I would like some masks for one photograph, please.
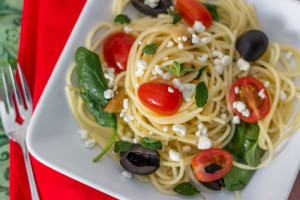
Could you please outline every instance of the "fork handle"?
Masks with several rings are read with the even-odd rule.
[[[37,189],[33,173],[31,163],[29,154],[28,150],[26,146],[26,145],[25,141],[21,146],[23,152],[25,164],[28,177],[29,183],[31,194],[32,200],[39,200],[38,190]]]

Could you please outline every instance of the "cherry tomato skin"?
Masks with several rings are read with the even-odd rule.
[[[207,28],[210,27],[213,22],[213,19],[210,13],[206,7],[203,4],[196,0],[177,0],[176,4],[177,10],[180,15],[185,22],[190,26],[192,27],[194,25],[195,21],[201,21],[203,25]]]
[[[131,47],[134,42],[134,38],[127,34],[122,32],[118,32],[109,36],[105,41],[104,43],[103,50],[104,58],[108,65],[109,66],[115,68],[116,73],[117,72],[121,72],[126,70],[128,57]]]
[[[174,87],[164,83],[158,82],[146,82],[139,86],[138,91],[138,96],[142,104],[146,107],[152,111],[162,115],[172,115],[176,113],[180,106],[183,98],[181,92]],[[174,92],[169,92],[167,88],[171,88]]]
[[[222,149],[218,148],[210,148],[201,151],[195,155],[192,161],[192,167],[195,175],[197,179],[203,182],[208,182],[217,180],[221,178],[226,174],[228,173],[231,168],[233,163],[233,159],[232,155],[228,152]],[[205,171],[205,167],[209,166],[211,164],[216,164],[222,167],[222,168],[218,170],[213,173],[208,173]]]
[[[258,120],[262,119],[269,113],[271,105],[269,94],[263,84],[257,79],[253,77],[248,76],[237,79],[233,84],[230,91],[230,100],[231,106],[234,112],[244,121],[249,123],[253,123],[258,121]],[[236,101],[243,101],[246,105],[247,108],[250,112],[250,116],[248,117],[243,116],[236,108],[233,108],[233,103]],[[264,90],[265,97],[261,98],[258,94],[261,90]],[[238,94],[236,94],[235,89],[238,86],[239,90]]]

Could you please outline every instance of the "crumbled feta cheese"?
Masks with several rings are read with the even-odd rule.
[[[96,142],[96,140],[94,139],[89,139],[91,140],[87,140],[84,142],[84,146],[87,148],[93,148],[95,146]]]
[[[192,34],[192,44],[198,44],[200,42],[200,38],[195,34]]]
[[[143,43],[140,41],[137,43],[140,45]]]
[[[241,112],[246,109],[246,106],[244,102],[240,101],[237,101],[233,102],[233,108],[237,109],[238,112]]]
[[[178,37],[177,40],[181,41],[183,39],[180,37]]]
[[[195,84],[185,83],[187,84],[182,84],[179,79],[175,78],[172,82],[175,87],[176,88],[181,92],[182,92],[183,97],[185,101],[189,101],[190,100],[192,95],[194,94],[196,86]]]
[[[206,62],[208,58],[208,54],[204,54],[200,57],[197,57],[197,59],[199,59],[201,63],[205,63]]]
[[[187,27],[187,31],[192,34],[194,33],[194,29],[189,27],[188,29]]]
[[[140,83],[137,82],[135,85],[137,88],[140,86]]]
[[[111,99],[114,95],[114,91],[110,89],[108,89],[104,91],[104,97],[107,99]]]
[[[239,116],[233,116],[232,121],[233,124],[239,124],[240,123],[240,119]]]
[[[154,76],[150,78],[150,80],[154,80],[158,78],[158,76]]]
[[[198,147],[198,149],[207,149],[211,147],[212,145],[212,141],[207,137],[203,136],[199,138]]]
[[[144,70],[140,68],[136,71],[135,70],[135,74],[137,77],[141,77],[144,73]]]
[[[226,113],[222,113],[221,115],[221,119],[225,120],[227,118],[227,114]]]
[[[264,89],[262,89],[258,92],[258,96],[262,98],[263,99],[266,97]]]
[[[207,44],[211,42],[211,38],[207,37],[204,37],[200,39],[201,42],[205,44]]]
[[[174,42],[172,41],[170,41],[168,42],[166,47],[169,48],[174,46]]]
[[[122,110],[120,113],[120,118],[123,118],[124,117],[126,113],[125,110]]]
[[[235,87],[234,89],[236,94],[240,93],[239,92],[239,87]]]
[[[223,72],[223,66],[221,65],[216,65],[215,68],[219,75],[221,75]]]
[[[186,36],[182,36],[182,40],[185,41],[189,40],[188,39],[188,37]]]
[[[112,81],[116,78],[115,77],[114,73],[104,73],[104,77],[110,81]]]
[[[133,29],[127,26],[124,27],[124,32],[127,34],[131,32],[132,30]]]
[[[199,130],[198,129],[195,133],[196,136],[200,136],[201,135],[201,131]]]
[[[130,179],[132,178],[132,173],[131,173],[127,171],[122,171],[122,173],[121,173],[123,177]]]
[[[280,91],[280,100],[285,100],[287,97],[286,93],[284,91]]]
[[[169,73],[171,72],[168,72],[164,73],[162,77],[163,77],[164,80],[171,80],[169,79],[173,76]]]
[[[134,120],[134,116],[133,116],[129,114],[128,114],[124,116],[124,121],[126,122]]]
[[[219,60],[221,59],[214,59],[213,62],[214,65],[219,65],[221,61]]]
[[[202,23],[203,22],[197,21],[196,20],[193,26],[193,29],[198,33],[204,32],[206,28],[205,27]]]
[[[132,142],[132,138],[131,138],[127,136],[123,136],[122,135],[121,140],[125,141]]]
[[[222,66],[226,66],[230,64],[232,62],[232,58],[230,56],[226,55],[222,57],[221,60],[221,64]]]
[[[238,68],[242,71],[246,71],[249,70],[250,66],[250,63],[245,60],[242,58],[240,58],[237,63]]]
[[[170,87],[168,87],[168,91],[169,93],[173,93],[174,91],[175,90]]]
[[[148,132],[149,135],[153,135],[153,132],[151,131]]]
[[[80,136],[81,139],[86,140],[88,136],[88,131],[84,129],[79,129],[78,132]]]
[[[206,126],[202,123],[199,123],[198,126],[198,131],[196,133],[197,136],[200,136],[202,132],[203,135],[207,135],[207,127],[204,127]]]
[[[265,81],[264,84],[264,85],[266,88],[270,86],[270,82],[269,81]]]
[[[163,131],[166,132],[170,129],[169,128],[168,126],[163,126]]]
[[[181,157],[180,153],[177,152],[172,149],[170,149],[169,152],[169,159],[175,161],[180,161]]]
[[[127,110],[128,108],[128,98],[125,98],[123,101],[123,106],[124,110]]]
[[[247,109],[246,109],[241,112],[243,116],[248,117],[250,116],[250,111]]]
[[[136,63],[138,69],[142,69],[145,70],[146,69],[148,65],[146,61],[142,60],[137,60]]]
[[[179,44],[178,42],[178,47],[179,49],[183,49],[184,47],[184,45],[180,42]]]
[[[183,135],[186,135],[186,131],[187,131],[185,126],[180,124],[174,124],[172,127],[172,128],[175,132],[179,132]]]
[[[134,141],[132,142],[136,144],[139,143],[140,139],[139,137],[135,137],[135,139],[134,137],[132,141]]]
[[[285,58],[289,61],[291,58],[293,54],[292,52],[288,52],[285,54]]]
[[[182,147],[182,151],[186,153],[186,152],[190,152],[192,148],[190,147],[192,146],[186,145]]]
[[[212,52],[212,56],[214,57],[218,57],[219,53],[219,51],[215,50]]]

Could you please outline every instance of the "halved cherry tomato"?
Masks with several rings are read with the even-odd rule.
[[[222,149],[218,148],[210,148],[201,151],[195,155],[192,161],[192,167],[195,175],[197,179],[203,182],[208,182],[220,179],[221,178],[226,174],[228,173],[231,168],[233,163],[233,159],[231,154],[228,152]],[[220,167],[212,173],[206,171],[208,170],[205,169],[212,165],[216,165]]]
[[[104,43],[103,51],[104,55],[104,58],[108,65],[109,66],[115,68],[116,73],[117,72],[121,72],[126,70],[127,63],[128,57],[131,47],[134,42],[134,38],[127,34],[122,32],[118,32],[109,36]]]
[[[178,12],[182,18],[188,25],[192,27],[194,25],[195,21],[201,21],[203,25],[207,28],[210,27],[213,21],[213,19],[210,13],[206,7],[203,4],[196,0],[177,0],[176,6]]]
[[[172,115],[176,113],[180,106],[183,98],[181,92],[174,87],[171,86],[167,84],[159,82],[146,82],[141,85],[138,89],[138,96],[143,105],[149,109],[157,113],[164,115]]]
[[[249,123],[253,123],[261,119],[262,119],[269,113],[270,109],[270,98],[266,89],[262,83],[257,79],[253,77],[248,76],[237,79],[233,84],[230,91],[230,102],[234,112],[244,121]],[[235,108],[233,108],[233,103],[236,101],[241,101],[245,103],[246,107],[249,111],[250,113],[249,117],[244,116],[244,115]],[[262,90],[264,90],[264,98],[261,97],[257,94]],[[236,93],[236,86],[238,89],[238,93]]]

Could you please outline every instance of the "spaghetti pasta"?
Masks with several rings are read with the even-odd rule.
[[[300,75],[300,52],[293,47],[271,43],[262,57],[251,63],[251,68],[245,71],[240,70],[237,63],[240,57],[239,53],[235,49],[236,37],[249,30],[261,28],[254,6],[246,3],[242,0],[223,0],[210,2],[218,7],[219,22],[213,22],[212,26],[204,32],[200,33],[192,32],[200,38],[208,38],[208,42],[188,43],[179,48],[172,38],[172,27],[181,25],[189,28],[182,22],[176,25],[172,24],[172,16],[165,14],[161,14],[156,17],[144,17],[133,20],[129,25],[118,25],[106,22],[100,22],[91,32],[87,40],[87,49],[98,53],[102,62],[104,72],[107,72],[109,66],[106,65],[101,46],[104,40],[111,34],[122,31],[128,26],[131,30],[130,34],[136,39],[132,45],[127,64],[127,71],[116,74],[111,88],[125,89],[128,99],[128,109],[124,110],[122,114],[117,113],[118,121],[117,140],[137,141],[145,137],[150,137],[162,142],[163,148],[160,152],[161,163],[159,169],[149,176],[135,176],[142,181],[151,182],[159,191],[168,195],[176,194],[172,189],[182,181],[190,181],[199,186],[197,179],[193,178],[190,167],[194,155],[199,152],[198,143],[200,135],[196,135],[198,125],[202,124],[207,130],[207,136],[211,141],[213,147],[223,148],[229,143],[235,133],[235,126],[232,122],[234,114],[230,104],[229,92],[232,84],[236,79],[247,75],[255,77],[264,83],[271,100],[271,106],[270,111],[264,119],[257,121],[260,130],[258,140],[259,147],[266,151],[261,163],[255,167],[234,161],[234,166],[245,169],[259,169],[269,164],[274,154],[274,149],[299,128],[300,112],[295,112],[294,100],[300,101],[299,87],[294,84],[292,80]],[[174,78],[182,84],[197,84],[202,81],[206,84],[208,92],[207,104],[203,107],[198,107],[192,93],[187,101],[183,101],[179,109],[174,115],[164,116],[151,111],[142,104],[137,94],[139,85],[154,80],[174,85]],[[72,75],[75,70],[75,64],[68,70],[66,91],[71,109],[80,126],[88,131],[90,137],[95,139],[102,146],[106,145],[112,132],[109,128],[99,126],[85,108],[85,103],[80,97],[79,90],[72,80]],[[164,72],[160,75],[154,72],[157,66],[170,68],[175,60],[179,63],[189,63],[198,71],[205,66],[207,66],[199,79],[195,80],[198,74],[197,72],[187,73],[178,78],[169,72]],[[128,0],[113,0],[113,12],[114,16],[121,14]],[[148,65],[142,76],[136,76],[137,60],[144,60]],[[145,54],[142,50],[145,46],[156,42],[158,47],[154,55]],[[225,55],[232,58],[232,62],[227,63],[221,71],[216,66]],[[181,158],[178,162],[170,159],[169,153],[171,149],[181,154]],[[186,129],[186,134],[181,134],[172,127],[177,124],[183,125]],[[117,161],[120,158],[109,150],[109,155]],[[134,120],[124,120],[124,116],[133,116]],[[96,37],[98,32],[107,29],[100,37]],[[176,45],[171,46],[170,42]],[[290,54],[291,58],[285,55]]]

